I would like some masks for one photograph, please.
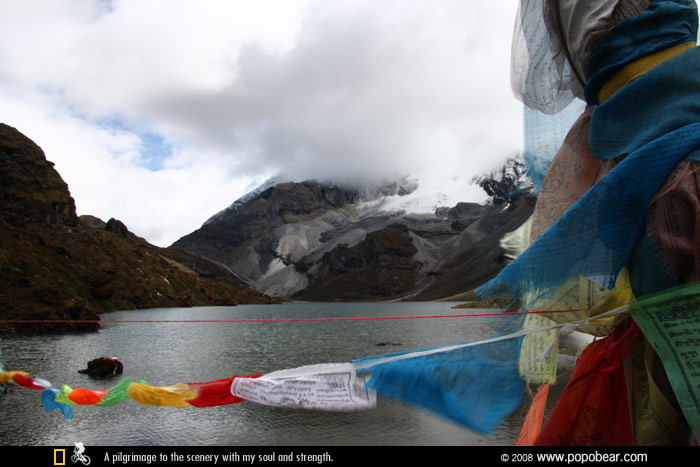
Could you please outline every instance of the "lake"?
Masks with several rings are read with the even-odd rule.
[[[202,382],[240,375],[264,373],[311,364],[345,362],[369,356],[484,339],[495,332],[490,318],[470,317],[416,319],[230,323],[105,323],[99,332],[58,335],[7,334],[0,336],[0,348],[6,369],[28,371],[32,377],[48,379],[56,388],[66,384],[74,388],[102,389],[110,387],[120,380],[96,381],[76,372],[90,360],[102,356],[115,356],[124,363],[124,374],[158,387],[183,382]],[[46,414],[38,392],[15,386],[0,402],[0,437],[3,445],[73,445],[77,440],[87,445],[226,445],[247,446],[280,445],[515,445],[529,402],[524,403],[493,435],[485,437],[415,407],[378,396],[376,409],[346,414],[267,407],[250,402],[207,408],[144,407],[129,399],[113,407],[73,406],[75,418],[67,421],[57,411]],[[491,311],[452,309],[453,303],[427,302],[402,302],[398,303],[287,303],[280,305],[252,305],[122,311],[101,315],[106,320],[222,320],[450,315]],[[573,365],[573,357],[561,355],[559,386],[549,393],[555,396],[565,383]]]

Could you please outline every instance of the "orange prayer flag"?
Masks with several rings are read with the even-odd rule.
[[[520,434],[516,444],[516,446],[533,446],[540,430],[544,414],[545,406],[547,398],[549,385],[544,382],[538,389],[527,415]]]

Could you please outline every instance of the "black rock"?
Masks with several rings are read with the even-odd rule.
[[[80,370],[78,372],[89,376],[93,378],[100,379],[120,375],[123,373],[123,364],[118,360],[112,357],[102,357],[89,361],[86,369]]]

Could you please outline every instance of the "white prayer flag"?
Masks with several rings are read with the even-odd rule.
[[[341,364],[323,364],[306,366],[298,368],[278,371],[264,375],[258,378],[235,378],[231,387],[232,394],[252,402],[270,406],[331,411],[351,411],[371,409],[376,406],[376,391],[365,388],[365,383],[370,374],[358,376],[352,363]]]

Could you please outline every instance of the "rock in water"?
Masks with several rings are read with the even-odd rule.
[[[123,365],[120,361],[113,357],[102,357],[89,361],[86,369],[80,370],[78,372],[94,378],[100,379],[113,376],[121,375],[123,372]]]

